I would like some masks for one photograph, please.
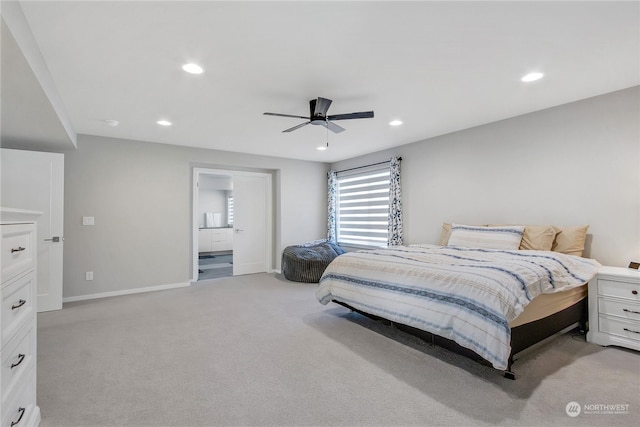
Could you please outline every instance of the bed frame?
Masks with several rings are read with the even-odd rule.
[[[515,380],[515,373],[511,370],[516,355],[526,349],[562,331],[579,325],[581,332],[586,332],[586,322],[588,317],[587,304],[587,298],[585,297],[570,307],[541,319],[514,327],[511,331],[511,352],[508,362],[508,366],[504,373],[505,378]],[[375,315],[370,314],[354,308],[347,304],[337,300],[332,301],[371,319],[394,325],[399,329],[433,344],[447,349],[479,362],[491,365],[474,351],[461,346],[453,341],[417,328],[391,321]]]

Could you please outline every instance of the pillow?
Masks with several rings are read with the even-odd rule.
[[[524,226],[512,226],[492,227],[472,226],[457,224],[453,223],[451,229],[451,234],[448,242],[448,246],[455,246],[490,249],[518,250],[521,242],[524,230]]]
[[[535,225],[525,225],[523,236],[520,245],[520,250],[535,250],[550,251],[557,234],[556,229],[552,226],[548,225],[548,226],[543,225],[539,226]]]
[[[571,255],[582,256],[585,244],[587,231],[589,225],[583,226],[557,227],[560,231],[556,236],[551,249],[553,251]]]
[[[551,251],[554,240],[557,234],[560,230],[551,225],[525,225],[522,240],[519,249],[522,250],[534,250]],[[504,225],[492,224],[491,227],[505,226]]]
[[[451,232],[451,224],[449,223],[444,223],[443,221],[439,244],[441,246],[445,246],[449,243],[448,242]]]
[[[447,246],[451,232],[451,223],[447,223],[443,222],[439,244],[441,246]],[[479,225],[479,227],[486,227],[487,225],[485,224],[483,225]]]

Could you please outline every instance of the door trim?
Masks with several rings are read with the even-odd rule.
[[[272,174],[263,172],[238,171],[234,170],[213,168],[193,167],[192,182],[192,220],[191,224],[192,238],[192,268],[190,281],[192,285],[198,281],[198,209],[199,198],[198,183],[200,175],[227,175],[232,177],[232,179],[236,176],[251,176],[262,177],[266,179],[266,220],[265,259],[265,272],[271,272],[275,271],[272,267],[274,263],[273,258],[273,215]]]

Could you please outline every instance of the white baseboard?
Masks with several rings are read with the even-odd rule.
[[[126,295],[148,292],[172,289],[191,286],[189,282],[182,283],[162,285],[140,288],[129,289],[125,290],[91,294],[62,298],[63,303],[71,302],[94,299]]]

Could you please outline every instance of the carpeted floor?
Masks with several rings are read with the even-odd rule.
[[[205,255],[199,255],[199,270],[198,281],[200,281],[225,277],[233,276],[233,253],[215,253],[217,254]]]
[[[216,287],[196,284],[187,288],[68,303],[63,310],[38,314],[38,401],[42,414],[42,426],[335,426],[517,425],[538,426],[637,425],[640,418],[640,353],[585,343],[582,336],[562,335],[530,352],[515,363],[516,381],[506,380],[498,371],[409,336],[393,328],[368,319],[336,305],[321,306],[314,297],[316,285],[289,282],[274,274],[258,274],[218,279]],[[585,405],[628,405],[621,414],[587,413]],[[577,418],[567,415],[566,406],[575,400],[584,410]]]

